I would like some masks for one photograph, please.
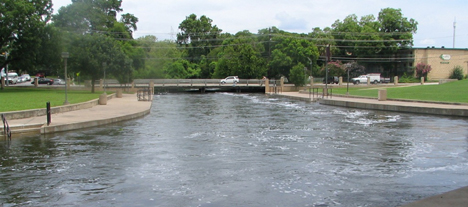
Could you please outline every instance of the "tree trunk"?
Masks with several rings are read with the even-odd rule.
[[[95,82],[94,78],[92,78],[91,83],[91,93],[94,93],[95,91]]]

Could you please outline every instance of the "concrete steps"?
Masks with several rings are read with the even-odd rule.
[[[10,125],[10,129],[12,136],[32,134],[40,134],[41,130],[41,128],[46,124],[25,124],[23,125]],[[3,133],[4,130],[3,123],[0,128],[0,132]]]

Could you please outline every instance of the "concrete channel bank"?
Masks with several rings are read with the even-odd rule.
[[[317,100],[320,104],[363,109],[391,111],[395,112],[412,113],[464,117],[468,117],[468,105],[460,104],[445,104],[439,103],[417,102],[400,101],[394,100],[380,101],[376,99],[343,97],[341,96],[334,96]],[[403,207],[464,207],[468,206],[468,187],[463,187],[452,191],[430,197],[401,206]],[[312,101],[313,97],[309,93],[289,92],[282,92],[284,93],[274,94],[277,95],[304,101]]]
[[[136,94],[122,94],[122,98],[117,98],[113,95],[108,96],[106,105],[98,105],[98,99],[83,103],[66,106],[55,107],[51,109],[51,123],[47,126],[47,117],[44,109],[5,113],[9,125],[12,133],[12,138],[28,134],[43,134],[66,131],[98,126],[108,124],[134,119],[142,117],[150,113],[152,101],[138,101]],[[1,125],[0,130],[3,131],[3,125]]]
[[[393,100],[379,101],[378,99],[349,97],[341,96],[331,96],[327,98],[322,98],[317,100],[320,104],[329,105],[352,108],[356,108],[372,110],[378,110],[411,113],[449,116],[468,117],[468,104],[453,104],[443,103],[423,102],[411,101]],[[312,101],[313,97],[307,93],[291,92],[284,92],[275,95],[278,95],[305,101]]]

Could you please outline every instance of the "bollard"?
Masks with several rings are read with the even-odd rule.
[[[122,98],[123,94],[122,96],[122,89],[118,89],[116,94],[116,98]]]
[[[47,126],[49,126],[51,122],[51,113],[50,102],[47,102],[46,105],[47,121]]]
[[[99,97],[98,104],[101,105],[107,105],[107,94],[105,93],[101,94]]]
[[[378,92],[378,100],[381,101],[386,101],[387,99],[387,90],[385,89],[379,89]]]

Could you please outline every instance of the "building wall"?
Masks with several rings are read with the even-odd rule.
[[[450,75],[455,66],[461,66],[466,76],[468,73],[468,49],[434,48],[414,48],[414,61],[413,65],[415,68],[418,63],[424,63],[430,65],[432,68],[431,72],[429,72],[428,77],[429,80],[434,80],[447,79]]]

